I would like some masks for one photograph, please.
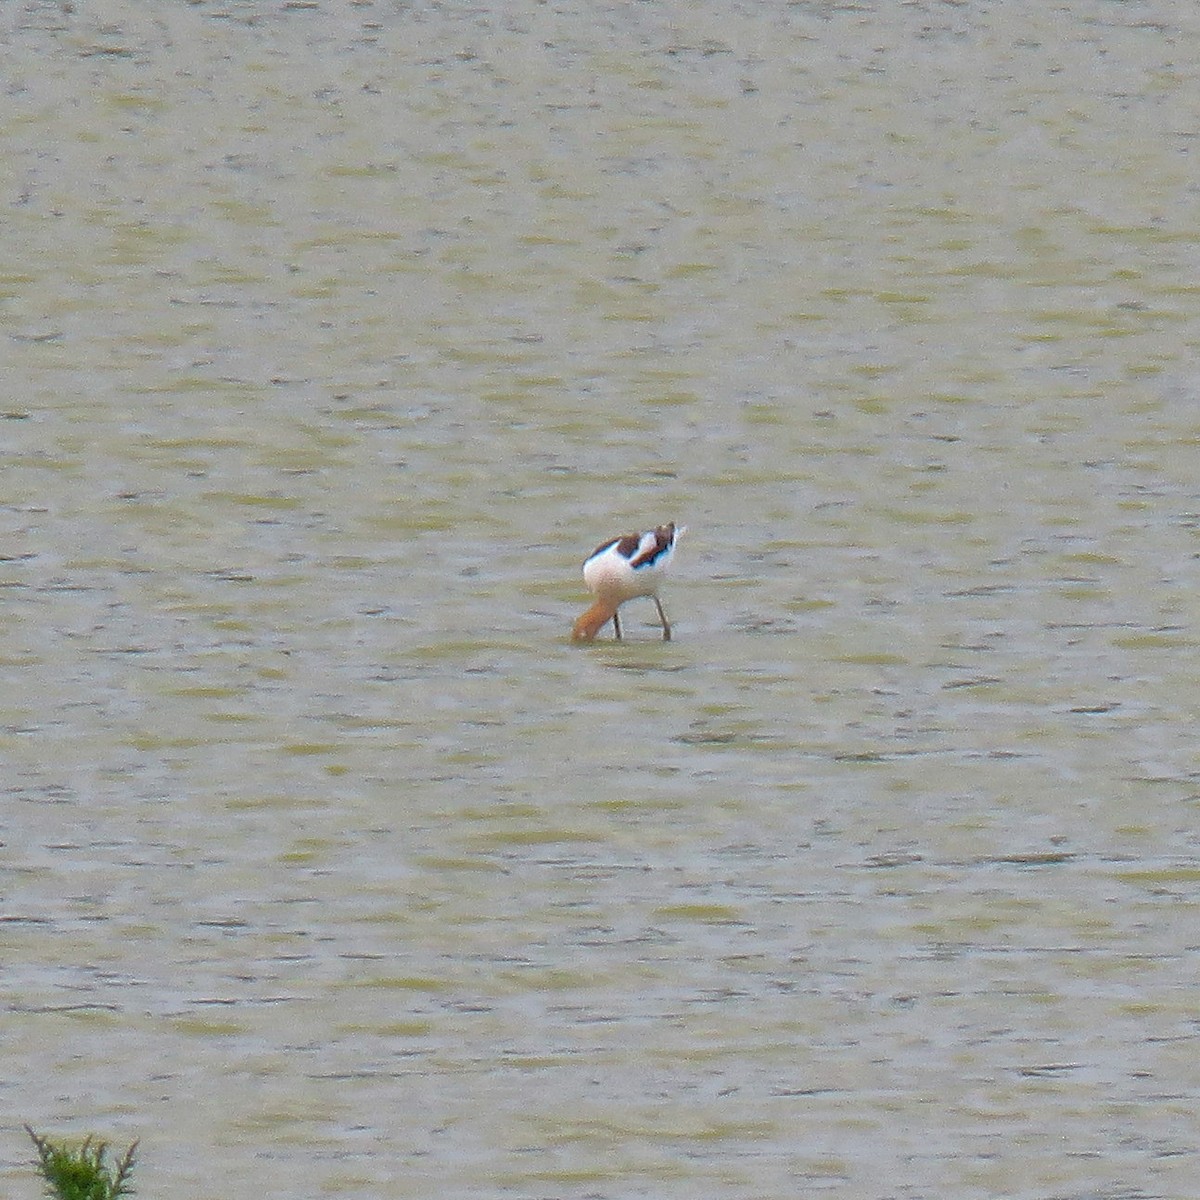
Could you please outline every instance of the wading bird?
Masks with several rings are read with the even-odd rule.
[[[654,600],[662,625],[663,640],[671,640],[671,629],[658,596],[658,589],[673,556],[677,540],[686,530],[669,523],[647,532],[621,536],[602,543],[586,560],[583,566],[584,581],[596,600],[575,622],[571,638],[576,641],[591,641],[608,621],[612,621],[616,639],[622,638],[617,608],[634,597],[649,596]]]

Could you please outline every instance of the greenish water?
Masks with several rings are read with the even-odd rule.
[[[0,1174],[14,1192],[30,1183],[22,1126],[141,1142],[137,1182],[146,1195],[402,1197],[1194,1196],[1196,820],[1197,238],[1190,143],[1197,120],[1197,29],[1172,5],[1071,5],[508,6],[109,5],[104,13],[10,5],[0,180],[8,249],[0,275],[0,679],[0,952],[7,1074]],[[626,644],[570,645],[583,556],[605,536],[670,520],[689,525],[665,597],[676,639],[662,644],[650,603],[625,610]]]

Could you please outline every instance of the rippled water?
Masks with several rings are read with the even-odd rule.
[[[1169,4],[574,4],[528,6],[216,4],[9,5],[0,169],[6,252],[0,275],[0,631],[0,882],[5,1129],[0,1174],[14,1195],[36,1189],[21,1126],[141,1141],[144,1195],[656,1197],[1195,1197],[1197,1072],[1196,571],[1200,236],[1195,229],[1200,27]],[[673,519],[689,525],[665,599],[677,639],[660,642],[652,604],[627,608],[625,644],[570,645],[583,555],[605,536]]]

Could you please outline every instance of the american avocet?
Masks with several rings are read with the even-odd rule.
[[[654,601],[662,624],[663,640],[670,640],[671,630],[656,591],[672,559],[677,540],[686,530],[670,522],[646,533],[625,535],[605,541],[588,557],[583,566],[584,582],[596,598],[591,607],[575,621],[572,634],[574,641],[590,641],[609,620],[613,622],[615,637],[621,639],[621,631],[617,609],[623,603],[638,596],[650,596]]]

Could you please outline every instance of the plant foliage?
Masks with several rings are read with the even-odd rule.
[[[133,1191],[131,1180],[138,1142],[134,1141],[123,1156],[109,1164],[109,1144],[89,1136],[78,1147],[52,1141],[26,1125],[26,1130],[38,1151],[40,1171],[46,1184],[48,1196],[55,1200],[115,1200],[119,1197],[131,1195]]]

